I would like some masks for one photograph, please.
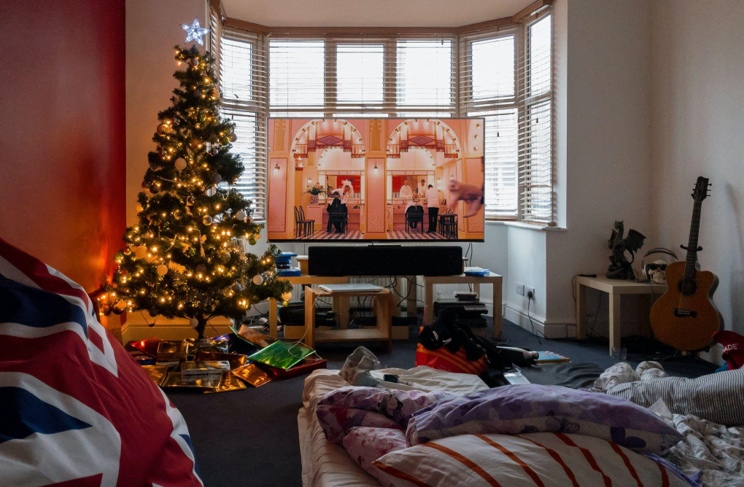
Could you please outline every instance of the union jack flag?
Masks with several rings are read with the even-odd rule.
[[[0,239],[0,486],[31,486],[52,485],[60,487],[117,486],[202,486],[187,426],[181,414],[127,352],[97,320],[92,302],[83,288],[59,272]]]

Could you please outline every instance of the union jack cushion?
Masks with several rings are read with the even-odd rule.
[[[0,239],[0,485],[27,486],[51,485],[69,487],[108,486],[202,486],[186,424],[181,414],[110,333],[97,321],[91,300],[83,288],[56,270]]]

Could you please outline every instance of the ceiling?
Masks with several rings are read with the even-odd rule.
[[[297,27],[456,27],[499,18],[510,17],[535,1],[533,0],[300,0],[221,0],[227,16],[233,18],[268,26]]]

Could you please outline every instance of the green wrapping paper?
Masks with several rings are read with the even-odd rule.
[[[299,342],[293,343],[277,341],[248,357],[252,361],[259,362],[277,368],[288,370],[308,356],[316,352],[314,350]]]

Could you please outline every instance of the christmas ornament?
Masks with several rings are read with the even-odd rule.
[[[225,136],[222,136],[219,140],[222,145],[227,145],[231,142],[230,141],[229,137]]]
[[[221,263],[224,264],[228,263],[231,257],[230,253],[226,251],[224,251],[219,254],[218,258]]]
[[[182,28],[186,31],[187,35],[184,42],[187,43],[193,41],[200,45],[200,46],[204,46],[202,37],[208,33],[210,29],[201,28],[200,24],[198,19],[194,19],[193,23],[190,25],[186,24],[182,24]]]
[[[138,202],[136,208],[137,212],[141,212],[144,211],[144,207],[139,203]]]
[[[196,201],[195,197],[190,195],[191,196],[187,196],[186,200],[186,204],[190,206],[194,205],[196,202]]]
[[[198,273],[205,274],[207,271],[207,269],[205,265],[203,264],[199,264],[196,268],[196,270]]]
[[[130,247],[125,247],[123,250],[123,254],[128,256],[131,255],[132,251]]]
[[[219,151],[219,148],[214,146],[210,148],[209,153],[211,156],[215,156],[218,155]]]
[[[105,316],[109,316],[112,312],[112,307],[109,305],[107,304],[102,307],[102,310]]]
[[[207,215],[205,215],[202,220],[203,224],[208,226],[212,224],[213,223],[213,219],[211,216]]]
[[[286,292],[281,295],[283,301],[288,301],[291,299],[292,295],[292,293],[290,292]]]
[[[152,194],[156,194],[158,193],[160,189],[158,184],[154,183],[152,183],[149,188],[149,189]]]
[[[155,308],[151,308],[148,312],[152,318],[156,317],[159,315],[159,311]]]
[[[215,173],[212,178],[212,182],[215,184],[219,184],[222,180],[222,178],[220,174],[219,173]]]
[[[138,259],[143,259],[146,257],[147,253],[147,247],[145,246],[139,246],[134,249],[135,257]]]
[[[234,132],[230,134],[229,137],[230,142],[236,142],[237,138],[237,136]]]
[[[117,315],[121,315],[125,310],[125,306],[123,307],[119,307],[118,305],[119,303],[112,308],[112,312]],[[120,301],[120,303],[123,303],[123,301]]]
[[[257,241],[254,237],[250,237],[248,240],[249,244],[252,246],[256,245]]]
[[[206,192],[207,196],[214,196],[216,193],[217,192],[216,187],[212,186],[210,186],[207,190]]]
[[[236,212],[235,217],[236,218],[241,221],[245,220],[247,216],[245,211],[241,209]]]
[[[158,125],[156,129],[156,132],[161,135],[165,133],[168,129],[167,125],[161,123],[161,124]]]
[[[180,172],[184,170],[187,166],[187,164],[186,160],[182,158],[178,158],[174,163],[175,168]]]
[[[195,58],[192,58],[189,62],[192,67],[197,67],[199,64],[199,60]]]
[[[168,266],[164,264],[160,264],[162,265],[158,266],[157,271],[158,275],[163,276],[164,276],[167,274],[168,270]]]
[[[256,285],[262,285],[264,281],[264,279],[262,275],[258,274],[253,277],[252,282]]]
[[[199,323],[198,319],[194,318],[192,318],[189,323],[192,328],[196,329]]]
[[[236,282],[231,287],[232,290],[236,293],[240,292],[244,289],[242,285],[240,283]]]

